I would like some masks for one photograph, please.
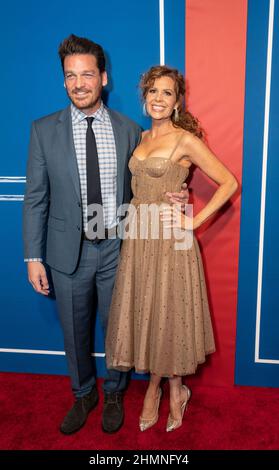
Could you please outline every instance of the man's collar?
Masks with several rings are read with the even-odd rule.
[[[71,105],[71,110],[72,122],[75,124],[80,122],[89,116],[87,115],[76,107],[72,102]],[[105,118],[104,113],[104,105],[102,101],[101,102],[100,107],[98,108],[96,112],[91,115],[95,119],[99,121],[104,122]]]

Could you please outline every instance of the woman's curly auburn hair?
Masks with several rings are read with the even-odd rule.
[[[142,75],[140,83],[140,87],[142,94],[143,99],[145,100],[149,89],[153,86],[155,80],[164,76],[167,76],[173,79],[175,87],[176,95],[177,100],[179,103],[178,107],[179,119],[175,121],[174,118],[174,111],[171,117],[171,119],[174,126],[182,128],[190,132],[199,138],[204,139],[203,131],[197,118],[196,118],[188,111],[183,109],[183,98],[185,94],[185,81],[183,75],[176,69],[163,65],[158,65],[150,68],[147,72]]]

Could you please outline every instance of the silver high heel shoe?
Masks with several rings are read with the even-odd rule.
[[[187,398],[181,405],[181,418],[177,419],[172,418],[171,414],[169,414],[167,422],[166,431],[169,432],[173,431],[181,426],[184,414],[184,413],[187,409],[188,403],[191,397],[191,391],[186,385],[182,385],[182,387],[187,393]]]
[[[141,431],[144,431],[148,429],[157,423],[159,417],[158,410],[159,412],[159,407],[162,394],[162,390],[163,389],[159,388],[158,395],[155,404],[155,413],[153,417],[151,418],[142,418],[142,416],[140,416],[139,421],[139,427]]]

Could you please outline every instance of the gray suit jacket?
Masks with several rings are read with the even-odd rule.
[[[24,235],[24,258],[41,258],[53,268],[68,274],[73,273],[77,266],[82,234],[82,207],[78,168],[73,139],[71,115],[71,110],[70,106],[63,110],[42,118],[33,122],[31,136],[27,169],[27,181],[24,205],[23,229]],[[130,201],[131,195],[131,176],[128,167],[128,161],[134,149],[140,141],[141,129],[137,124],[119,113],[108,109],[113,129],[115,139],[117,156],[117,206]]]

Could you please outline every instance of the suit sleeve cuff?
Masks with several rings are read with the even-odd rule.
[[[28,258],[24,259],[24,262],[28,262],[35,261],[42,262],[43,261],[42,258]]]

